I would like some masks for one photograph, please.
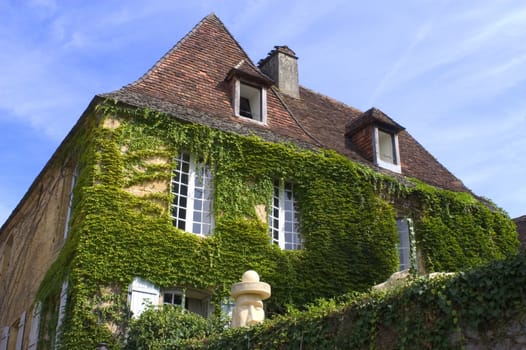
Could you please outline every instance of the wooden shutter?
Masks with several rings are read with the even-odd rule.
[[[33,309],[32,318],[30,326],[30,329],[28,343],[28,350],[35,350],[37,349],[39,334],[40,319],[41,305],[40,303],[37,303]]]
[[[22,350],[23,341],[24,337],[25,324],[26,312],[24,311],[20,317],[20,318],[18,326],[18,331],[17,336],[15,349],[18,350]]]
[[[139,278],[135,278],[130,286],[129,291],[129,298],[130,310],[135,318],[139,316],[147,307],[149,305],[157,306],[159,301],[160,293],[160,289],[151,283],[147,281],[143,280]]]
[[[7,350],[8,341],[9,337],[9,326],[8,328],[7,326],[2,329],[2,333],[0,339],[0,350]]]
[[[60,342],[61,335],[62,331],[62,326],[63,320],[65,316],[66,307],[68,292],[68,280],[67,280],[63,282],[63,284],[61,290],[59,306],[58,313],[58,317],[56,329],[55,343],[54,348],[57,349]]]

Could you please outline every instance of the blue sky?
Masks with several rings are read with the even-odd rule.
[[[526,3],[522,1],[490,0],[466,1],[411,0],[331,1],[268,0],[225,1],[61,0],[0,0],[0,190],[0,223],[4,222],[61,141],[80,116],[95,94],[112,91],[137,79],[208,13],[215,12],[255,63],[276,45],[288,45],[299,57],[300,84],[363,110],[376,106],[402,125],[443,164],[477,194],[491,199],[513,217],[526,214],[526,44]]]

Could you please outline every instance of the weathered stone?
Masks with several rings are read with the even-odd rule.
[[[514,339],[517,344],[526,344],[526,334],[524,333],[521,335],[519,335],[514,338],[516,339]]]
[[[236,300],[236,304],[232,312],[232,322],[231,324],[233,328],[250,326],[259,323],[263,322],[265,317],[262,300],[269,298],[271,294],[271,288],[269,284],[260,281],[259,275],[254,270],[247,270],[242,277],[242,281],[233,285],[231,289],[231,296]]]

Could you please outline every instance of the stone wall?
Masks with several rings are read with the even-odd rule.
[[[467,343],[465,349],[470,350],[492,349],[493,350],[517,350],[526,349],[526,316],[522,316],[521,318],[503,324],[495,323],[491,330],[479,331],[468,330],[463,332],[463,336]]]
[[[19,326],[24,331],[23,336],[27,339],[30,327],[32,311],[38,289],[46,273],[58,255],[64,243],[66,224],[74,168],[73,161],[67,161],[60,164],[48,164],[32,185],[19,205],[13,212],[0,231],[0,330],[9,327],[9,344],[16,340]],[[25,323],[25,327],[20,326]]]

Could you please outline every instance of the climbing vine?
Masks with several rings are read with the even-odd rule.
[[[375,172],[332,151],[303,149],[291,144],[269,143],[257,137],[231,134],[202,125],[182,122],[168,115],[149,110],[135,109],[109,102],[99,105],[85,131],[73,141],[70,150],[77,155],[80,174],[75,190],[70,236],[61,254],[42,284],[39,297],[42,301],[56,294],[58,282],[69,278],[70,288],[61,346],[68,349],[87,349],[104,340],[115,350],[123,346],[122,328],[131,316],[126,308],[127,287],[135,277],[141,277],[162,288],[181,286],[208,290],[212,293],[217,312],[230,287],[246,269],[254,269],[273,287],[273,296],[267,304],[269,315],[279,315],[292,306],[302,310],[305,305],[319,298],[330,298],[352,291],[362,291],[384,280],[398,268],[396,215],[400,203],[404,203],[404,215],[414,218],[416,244],[422,255],[422,264],[429,270],[462,270],[514,254],[517,249],[517,239],[511,222],[505,213],[474,199],[471,195],[437,189],[414,180],[400,180]],[[204,160],[214,171],[214,235],[205,239],[182,231],[172,225],[170,214],[171,195],[169,186],[176,154],[181,151],[189,152]],[[269,243],[265,218],[259,218],[255,208],[269,205],[274,178],[294,182],[298,202],[304,248],[299,251],[283,251]],[[110,287],[115,298],[108,307],[104,289]]]
[[[522,254],[503,261],[499,261],[452,276],[422,277],[406,281],[396,288],[385,291],[375,291],[364,293],[349,293],[338,298],[313,303],[304,312],[292,312],[251,328],[240,328],[214,334],[206,339],[193,339],[180,346],[185,349],[260,349],[421,349],[508,348],[521,347],[525,328],[523,322],[526,315],[526,300],[524,296],[526,283],[526,254]]]

